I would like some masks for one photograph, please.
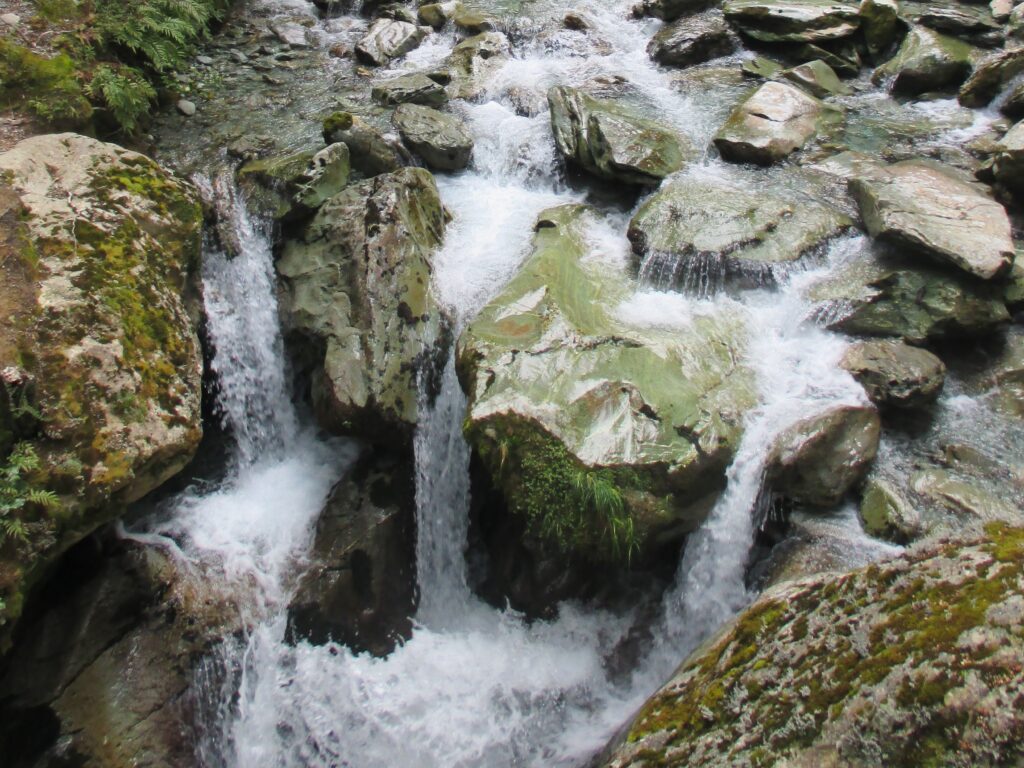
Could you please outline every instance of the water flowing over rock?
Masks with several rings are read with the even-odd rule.
[[[687,67],[721,56],[727,55],[733,51],[734,43],[729,33],[729,29],[720,12],[711,12],[701,15],[682,18],[667,25],[657,32],[648,47],[648,52],[655,61],[668,66]]]
[[[821,414],[799,421],[777,437],[768,457],[766,468],[766,484],[776,493],[803,504],[827,508],[837,505],[846,493],[865,475],[876,455],[879,443],[881,426],[877,411],[872,407],[838,406]]]
[[[641,260],[640,274],[660,286],[675,287],[708,295],[725,286],[754,287],[775,283],[777,271],[820,247],[852,224],[846,216],[831,208],[793,195],[758,189],[752,174],[738,173],[730,179],[720,180],[680,178],[669,181],[644,203],[630,222],[628,233],[634,252]]]
[[[924,27],[913,27],[904,39],[895,56],[876,70],[872,78],[876,83],[891,82],[891,89],[894,93],[915,95],[926,92],[959,86],[971,72],[972,62],[972,48],[962,41],[936,32]]]
[[[460,338],[458,353],[460,378],[471,399],[465,433],[514,513],[520,516],[551,551],[561,550],[586,560],[613,561],[624,558],[634,545],[641,552],[692,529],[706,514],[724,481],[724,473],[741,435],[740,413],[753,403],[751,372],[736,361],[746,335],[741,320],[724,312],[695,319],[691,331],[668,333],[631,327],[611,314],[620,280],[603,265],[585,261],[588,208],[569,206],[548,210],[540,216],[532,255],[506,289],[482,311]]]
[[[330,430],[387,442],[407,440],[417,420],[417,371],[432,364],[433,356],[443,350],[448,320],[430,292],[431,256],[444,237],[444,215],[433,178],[426,170],[409,168],[351,185],[327,202],[305,229],[301,240],[289,241],[277,266],[282,282],[281,310],[287,332],[299,343],[313,367],[312,397],[319,421]]]
[[[744,34],[758,41],[773,43],[784,42],[813,42],[834,40],[847,37],[856,32],[860,24],[858,6],[825,0],[729,0],[723,7],[726,18]]]
[[[683,138],[664,125],[640,117],[624,106],[612,101],[594,99],[576,89],[558,86],[548,92],[552,129],[559,152],[567,159],[596,175],[633,184],[652,185],[680,168],[694,154]]]
[[[928,758],[938,763],[985,763],[995,753],[1013,762],[1022,758],[1021,742],[1012,735],[1022,727],[1020,710],[1013,705],[1024,686],[1019,661],[1022,652],[1024,536],[1019,529],[990,525],[984,538],[963,546],[942,541],[915,548],[903,557],[842,576],[828,574],[769,591],[680,667],[674,678],[646,703],[606,763],[617,768],[682,763],[727,767],[757,760],[797,766],[878,764],[907,766]]]
[[[839,113],[793,85],[777,82],[767,82],[735,109],[714,139],[715,145],[725,159],[737,162],[747,162],[769,165],[800,149],[817,134],[824,122],[836,119]]]
[[[850,190],[857,200],[867,230],[874,237],[916,251],[941,262],[949,263],[978,278],[991,279],[1007,272],[1015,255],[1009,220],[1003,206],[991,199],[979,185],[962,179],[943,166],[920,161],[905,161],[889,166],[874,168],[851,179]]]
[[[15,612],[20,609],[26,580],[37,578],[42,568],[74,542],[117,515],[120,506],[135,501],[181,470],[190,460],[202,435],[200,411],[201,354],[185,302],[189,273],[198,265],[202,216],[196,191],[144,156],[76,134],[53,134],[27,139],[0,156],[0,207],[4,220],[0,305],[6,318],[0,336],[0,370],[20,364],[31,381],[32,402],[21,403],[34,417],[29,423],[0,424],[0,435],[6,432],[40,460],[36,487],[56,493],[53,515],[43,512],[21,555],[3,562],[0,594]]]
[[[439,170],[459,170],[468,166],[473,146],[473,138],[461,119],[428,107],[411,104],[401,105],[393,114],[392,121],[408,147],[423,159],[429,167]]]
[[[841,362],[865,388],[870,400],[881,407],[918,408],[933,403],[941,392],[944,384],[946,369],[941,359],[926,350],[895,341],[866,341],[852,345]]]
[[[365,36],[358,42],[355,48],[356,55],[361,61],[374,66],[386,65],[392,59],[407,53],[417,47],[424,37],[423,31],[415,25],[407,22],[381,18],[373,23]]]

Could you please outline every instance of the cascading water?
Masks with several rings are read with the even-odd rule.
[[[851,378],[834,367],[843,343],[807,322],[801,287],[858,242],[842,241],[818,269],[782,278],[779,292],[751,291],[738,300],[709,292],[700,300],[641,284],[616,313],[634,326],[680,324],[727,302],[758,331],[746,355],[758,374],[761,404],[747,416],[746,433],[725,491],[705,526],[691,538],[652,648],[627,680],[612,676],[607,660],[632,629],[633,617],[564,604],[556,621],[527,623],[516,612],[495,610],[474,596],[467,584],[465,554],[468,520],[469,452],[460,432],[466,404],[449,359],[435,402],[424,407],[415,440],[418,527],[417,568],[421,599],[413,636],[385,659],[353,654],[346,647],[285,643],[286,604],[324,498],[355,452],[348,443],[322,440],[302,424],[290,402],[274,295],[270,241],[235,201],[233,229],[243,248],[233,259],[209,252],[202,277],[222,410],[237,447],[230,475],[217,489],[189,491],[173,501],[149,536],[178,548],[211,585],[235,599],[247,629],[242,641],[226,644],[217,662],[235,674],[197,679],[213,713],[202,729],[198,757],[204,766],[460,766],[577,765],[593,754],[672,670],[684,654],[750,598],[744,583],[767,447],[780,430],[818,408],[863,397]],[[685,131],[699,148],[707,147],[729,99],[699,103],[674,88],[670,76],[652,64],[644,49],[657,21],[625,22],[626,3],[585,6],[600,53],[565,32],[523,43],[512,59],[495,71],[478,101],[451,105],[465,115],[476,140],[472,169],[437,181],[452,218],[444,247],[434,258],[434,289],[462,327],[509,280],[527,253],[536,215],[550,206],[583,199],[554,174],[556,164],[546,113],[518,115],[509,93],[526,91],[542,97],[546,87],[624,75],[628,97]],[[611,212],[591,233],[592,256],[622,270],[630,257],[622,212]],[[397,65],[396,70],[421,68],[445,56],[455,41],[441,35]],[[329,42],[334,29],[356,28],[332,18],[321,35]],[[691,173],[723,173],[719,164],[707,161]],[[213,194],[231,194],[231,187],[215,180]]]

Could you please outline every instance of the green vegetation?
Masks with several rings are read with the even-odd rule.
[[[21,514],[27,509],[34,507],[54,510],[58,504],[58,498],[52,491],[35,488],[31,481],[31,473],[38,469],[40,464],[39,459],[32,446],[26,443],[19,443],[12,450],[0,468],[0,544],[9,539],[23,540],[27,538],[27,530]]]
[[[53,38],[54,56],[39,55],[11,39],[0,39],[0,108],[13,108],[25,111],[47,124],[82,127],[95,118],[98,128],[134,133],[156,102],[160,89],[174,90],[168,75],[185,67],[196,46],[231,3],[227,0],[38,0],[34,28],[54,26],[61,31]]]

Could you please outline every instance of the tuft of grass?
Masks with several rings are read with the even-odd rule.
[[[23,540],[27,539],[27,531],[23,517],[23,512],[34,507],[50,510],[57,508],[59,502],[58,498],[52,491],[35,488],[30,480],[31,473],[39,468],[40,462],[37,454],[30,444],[24,442],[16,444],[0,469],[0,543],[8,539]]]

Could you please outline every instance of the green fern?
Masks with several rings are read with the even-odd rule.
[[[30,444],[22,442],[15,445],[0,470],[0,542],[7,539],[24,540],[27,536],[27,529],[20,515],[27,508],[55,509],[59,503],[58,497],[51,491],[32,487],[28,476],[39,468],[40,462],[37,454]]]
[[[117,122],[128,133],[134,132],[156,98],[156,91],[141,72],[129,67],[114,68],[108,65],[100,65],[95,71],[89,87],[89,94],[95,100],[106,105]]]

